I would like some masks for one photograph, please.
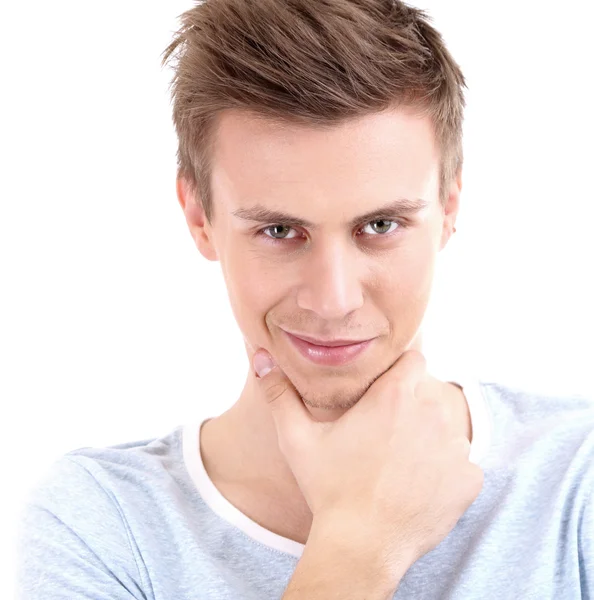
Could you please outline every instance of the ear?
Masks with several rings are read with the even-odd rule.
[[[439,250],[441,251],[446,245],[452,235],[459,209],[460,199],[460,195],[462,187],[462,168],[460,168],[455,177],[450,184],[447,201],[444,207],[444,217],[441,242]]]
[[[185,177],[178,177],[176,183],[176,188],[178,201],[184,213],[188,227],[197,247],[203,256],[209,260],[213,261],[217,261],[218,257],[214,243],[214,239],[212,227],[206,219],[205,213],[201,203],[191,183]]]

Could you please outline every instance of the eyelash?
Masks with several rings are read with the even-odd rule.
[[[396,223],[398,226],[396,230],[388,233],[369,234],[373,237],[388,238],[397,235],[400,230],[408,228],[408,223],[402,220],[388,217],[377,217],[370,221],[369,221],[359,228],[358,233],[369,224],[379,221],[388,221],[391,223]],[[288,227],[294,229],[289,223],[284,223],[280,222],[264,227],[256,232],[256,236],[267,238],[266,241],[273,244],[282,243],[286,240],[288,241],[298,239],[296,238],[274,238],[264,233],[270,229],[270,228],[278,226]]]

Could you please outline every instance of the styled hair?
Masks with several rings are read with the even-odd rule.
[[[320,127],[332,127],[346,120],[400,107],[412,109],[421,116],[430,116],[440,154],[440,202],[445,205],[450,183],[463,164],[462,131],[465,78],[447,49],[440,33],[429,24],[430,18],[425,11],[411,7],[399,0],[202,0],[180,16],[181,26],[163,53],[162,65],[172,65],[174,72],[171,87],[174,123],[178,138],[178,176],[186,179],[202,204],[208,221],[212,223],[213,207],[210,181],[213,145],[221,112],[228,109],[241,109],[256,117],[278,122]]]

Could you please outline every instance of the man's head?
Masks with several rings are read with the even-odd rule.
[[[436,254],[447,244],[458,210],[462,161],[463,76],[424,14],[399,2],[387,0],[253,0],[207,0],[183,15],[183,25],[164,57],[178,55],[173,87],[174,119],[179,139],[178,196],[194,239],[204,257],[220,261],[236,319],[247,342],[255,348],[264,346],[281,366],[309,407],[348,408],[415,342],[430,297]],[[375,339],[360,357],[343,366],[320,366],[301,356],[284,331],[316,338]]]

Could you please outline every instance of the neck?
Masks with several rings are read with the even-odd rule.
[[[236,403],[224,413],[210,420],[202,427],[201,436],[206,470],[213,480],[213,476],[220,481],[229,483],[251,485],[263,481],[273,482],[280,492],[284,491],[297,493],[298,487],[290,469],[279,448],[275,426],[270,410],[257,395],[256,384],[252,375],[248,374],[242,393]]]
[[[250,370],[239,399],[229,410],[205,423],[201,430],[201,453],[206,471],[217,488],[228,500],[249,517],[278,534],[305,543],[313,517],[292,473],[279,448],[275,426],[270,410],[257,394],[256,380]],[[465,397],[460,387],[429,376],[424,384],[417,389],[419,397],[439,397],[450,405],[454,419],[461,431],[471,440],[470,418]],[[307,407],[317,420],[334,420],[345,411],[337,413]]]

